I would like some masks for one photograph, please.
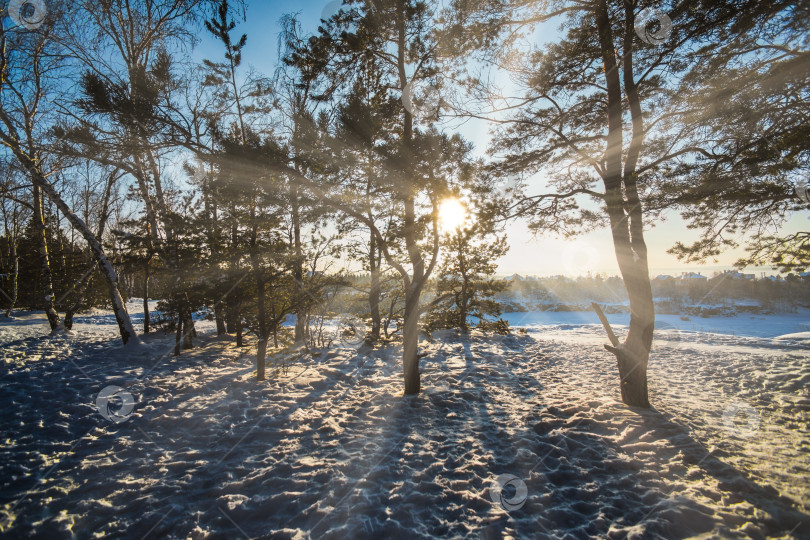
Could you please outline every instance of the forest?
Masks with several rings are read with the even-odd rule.
[[[305,0],[300,6],[244,0],[13,0],[0,2],[0,207],[0,337],[4,394],[1,534],[11,537],[264,537],[789,538],[809,536],[810,326],[810,3],[802,1],[490,0]],[[513,241],[520,227],[536,239],[576,239],[602,230],[619,275],[609,276],[563,252],[537,250]],[[651,262],[664,253],[693,269],[734,253],[736,270],[656,276]],[[527,260],[559,261],[557,276],[521,276],[499,265],[514,251]],[[673,220],[684,225],[676,240],[667,244],[647,240]],[[273,33],[276,50],[251,50],[260,32]],[[260,68],[245,59],[265,57]]]

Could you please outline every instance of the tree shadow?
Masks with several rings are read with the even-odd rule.
[[[685,428],[671,420],[671,416],[657,411],[637,410],[616,404],[614,408],[623,428],[618,441],[616,432],[594,418],[594,413],[552,406],[542,411],[533,429],[540,436],[535,450],[541,461],[527,481],[530,496],[523,508],[512,514],[518,533],[528,535],[540,525],[551,536],[611,536],[622,537],[634,535],[680,538],[711,534],[727,537],[806,535],[810,526],[810,516],[796,509],[794,501],[778,495],[772,488],[759,486],[744,473],[722,461],[721,457],[693,438]],[[743,502],[751,505],[742,515],[730,506]]]
[[[396,347],[360,351],[345,360],[336,351],[311,361],[320,375],[286,388],[271,381],[259,383],[250,378],[255,361],[243,362],[231,369],[206,371],[207,364],[193,354],[160,361],[139,392],[134,417],[120,425],[106,422],[95,409],[94,398],[100,387],[69,362],[50,361],[28,372],[0,371],[11,413],[0,421],[5,433],[18,433],[14,447],[2,447],[3,502],[7,505],[26,495],[14,510],[16,521],[3,531],[11,535],[63,535],[58,513],[72,515],[74,532],[182,537],[208,534],[242,536],[357,538],[462,536],[566,537],[647,535],[679,538],[701,534],[740,535],[747,523],[765,535],[807,535],[809,519],[786,500],[722,461],[720,453],[709,451],[666,412],[633,410],[617,403],[552,400],[532,370],[555,365],[526,361],[535,339],[527,336],[511,339],[461,339],[452,346],[464,358],[450,369],[447,358],[426,358],[423,367],[431,383],[420,396],[401,396],[401,368]],[[490,498],[491,481],[500,474],[513,474],[525,482],[529,494],[523,506],[508,512]],[[726,505],[746,503],[768,515],[715,514],[708,501]],[[109,366],[104,383],[131,379],[135,358]],[[41,459],[65,451],[50,477],[40,485],[27,471],[47,472]],[[79,359],[78,366],[87,367],[104,360],[107,349]],[[42,522],[43,506],[52,517]]]

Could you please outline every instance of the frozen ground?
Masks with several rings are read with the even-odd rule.
[[[9,537],[142,537],[415,538],[423,537],[556,538],[810,537],[810,354],[805,313],[780,322],[739,319],[731,336],[722,320],[700,319],[701,328],[678,327],[698,322],[662,319],[649,372],[654,411],[630,410],[618,401],[614,360],[602,347],[604,335],[590,314],[512,314],[513,323],[529,332],[502,338],[462,338],[446,332],[423,344],[423,395],[403,399],[397,348],[339,350],[287,361],[276,377],[260,384],[253,380],[255,358],[249,349],[236,350],[231,340],[213,338],[210,323],[200,322],[202,346],[172,359],[170,336],[154,336],[141,348],[121,349],[111,314],[79,317],[73,335],[47,336],[42,315],[20,314],[14,321],[0,321],[2,414],[0,534]],[[120,418],[102,416],[96,403],[100,391],[114,384],[133,396],[134,410]],[[504,474],[516,477],[498,498],[493,482]],[[621,332],[621,316],[610,318]]]

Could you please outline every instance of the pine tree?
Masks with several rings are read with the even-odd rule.
[[[385,237],[389,234],[386,225],[391,223],[391,215],[385,210],[391,207],[391,190],[384,180],[386,163],[385,155],[390,152],[390,145],[388,141],[394,132],[396,103],[382,84],[382,74],[378,63],[373,56],[361,58],[352,91],[338,109],[335,139],[335,155],[339,170],[338,181],[343,181],[360,195],[361,210],[368,219],[374,221]],[[380,339],[382,326],[381,298],[384,256],[375,233],[362,223],[348,217],[349,228],[358,227],[365,233],[361,240],[348,246],[352,257],[359,260],[370,276],[367,299],[371,326],[367,341],[373,343]]]
[[[436,291],[438,301],[427,315],[425,324],[428,330],[443,328],[458,328],[465,334],[470,332],[469,318],[477,319],[479,328],[505,333],[509,325],[502,320],[490,321],[487,317],[500,317],[503,307],[493,298],[507,287],[507,282],[494,277],[497,267],[497,259],[506,254],[508,247],[505,235],[497,235],[492,220],[482,219],[445,234],[442,244],[444,260],[439,270]]]
[[[723,47],[705,47],[678,90],[676,102],[680,117],[692,139],[691,145],[704,151],[692,159],[679,163],[662,174],[652,204],[661,207],[678,207],[690,228],[700,231],[700,239],[690,244],[678,243],[669,251],[688,262],[702,262],[730,249],[745,246],[749,254],[736,262],[739,267],[770,264],[784,272],[810,269],[810,231],[779,231],[791,216],[810,207],[800,193],[810,174],[810,129],[808,125],[810,105],[810,52],[807,41],[809,9],[807,5],[774,2],[758,5],[759,12],[748,13],[737,25],[724,28],[717,40]]]
[[[650,218],[646,197],[656,174],[681,161],[695,158],[706,149],[694,146],[679,120],[673,89],[698,60],[695,49],[715,47],[724,30],[750,20],[761,20],[771,8],[753,0],[707,2],[698,10],[691,1],[668,2],[665,14],[652,3],[602,0],[554,5],[543,3],[484,1],[475,4],[461,0],[454,3],[454,20],[472,33],[466,48],[481,47],[485,62],[503,61],[503,40],[497,38],[537,23],[562,22],[562,38],[525,56],[513,72],[526,94],[506,106],[510,116],[501,119],[492,150],[505,156],[496,166],[502,175],[543,172],[551,189],[539,195],[525,196],[512,213],[532,216],[533,230],[577,233],[600,223],[609,225],[617,261],[629,298],[631,317],[627,336],[621,342],[598,311],[611,343],[605,347],[617,358],[622,399],[628,405],[648,407],[647,371],[653,335],[655,313],[649,274],[645,227]],[[505,98],[491,95],[484,78],[473,74],[466,82],[494,100]]]
[[[440,238],[438,227],[438,209],[442,196],[448,193],[447,186],[467,174],[465,159],[470,148],[459,137],[440,135],[431,128],[441,113],[440,101],[425,114],[425,92],[415,90],[421,85],[438,85],[440,70],[434,31],[438,14],[426,3],[412,0],[360,1],[350,13],[341,11],[319,29],[319,35],[311,38],[306,46],[299,46],[288,55],[287,63],[298,67],[305,83],[320,75],[328,68],[334,71],[349,70],[363,56],[373,55],[381,61],[386,85],[398,98],[396,140],[388,157],[385,179],[391,191],[393,214],[397,217],[390,236],[384,236],[372,219],[345,194],[331,193],[297,170],[289,175],[326,204],[362,223],[372,231],[387,263],[400,277],[405,295],[402,333],[405,394],[418,394],[421,389],[418,346],[420,318],[426,308],[421,302],[423,292],[438,262]]]

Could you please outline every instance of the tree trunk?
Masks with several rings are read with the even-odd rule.
[[[35,182],[33,188],[33,198],[34,205],[33,218],[40,246],[41,281],[43,290],[44,300],[44,309],[52,332],[56,331],[61,328],[61,322],[54,306],[54,298],[48,249],[48,242],[43,213],[41,186]]]
[[[252,250],[251,257],[253,268],[255,275],[257,299],[258,333],[257,356],[257,380],[261,381],[265,379],[265,359],[268,339],[267,322],[267,316],[265,302],[265,281],[261,271],[261,264],[257,253],[256,238],[256,228],[254,225],[254,234],[252,240]]]
[[[400,170],[403,182],[399,189],[404,209],[404,223],[403,236],[409,260],[413,270],[410,282],[405,284],[405,306],[403,336],[403,363],[406,395],[418,394],[421,389],[418,346],[420,309],[419,305],[422,290],[427,279],[425,263],[418,244],[415,195],[416,189],[413,182],[410,164],[415,158],[413,146],[413,116],[407,108],[403,107],[403,130],[400,160]],[[397,37],[397,70],[401,86],[404,90],[408,83],[406,68],[406,52],[407,46],[405,2],[398,2],[396,15]]]
[[[188,350],[193,348],[193,339],[195,332],[192,309],[189,301],[187,295],[184,295],[184,299],[183,303],[184,309],[184,321],[183,344],[183,349]]]
[[[369,266],[371,282],[369,292],[369,306],[372,325],[369,340],[373,343],[379,342],[381,327],[380,298],[381,293],[380,270],[382,263],[381,247],[377,245],[378,240],[373,228],[370,232],[369,247]],[[374,174],[374,152],[367,152],[366,187],[365,202],[367,209],[367,216],[369,221],[373,222],[372,206]]]
[[[184,320],[183,345],[183,350],[188,350],[193,349],[193,340],[195,329],[191,311],[192,310],[188,309],[185,314]]]
[[[73,323],[73,317],[75,313],[80,307],[90,283],[97,263],[94,260],[83,275],[76,287],[76,298],[72,305],[67,308],[64,320],[64,325],[66,329],[71,330]]]
[[[109,261],[96,237],[82,220],[72,212],[68,206],[45,178],[35,170],[29,169],[34,186],[39,186],[56,205],[71,224],[86,239],[99,267],[107,282],[111,305],[119,328],[119,332],[123,343],[127,344],[130,340],[138,341],[137,335],[131,322],[130,318],[118,289],[118,277],[112,265]],[[41,211],[39,214],[41,223]]]
[[[295,260],[293,268],[293,276],[298,289],[296,320],[294,339],[296,345],[304,344],[305,340],[306,319],[307,311],[303,267],[303,253],[301,237],[300,210],[299,194],[297,186],[293,185],[291,192],[292,196],[292,211],[294,251],[295,255]]]
[[[242,347],[242,331],[241,326],[242,322],[241,313],[241,287],[237,281],[226,301],[226,311],[227,333],[237,333],[237,346]],[[231,275],[235,277],[238,273],[239,265],[239,256],[237,252],[239,245],[239,233],[238,226],[234,220],[231,224],[230,266]],[[236,213],[235,203],[230,203],[230,215],[234,216]]]
[[[64,328],[67,330],[72,330],[74,312],[71,307],[67,309],[66,311],[64,319]]]
[[[469,272],[465,263],[464,254],[460,252],[459,255],[460,258],[459,265],[461,271],[462,283],[461,293],[458,302],[459,314],[461,321],[461,330],[463,334],[469,334],[469,327],[468,323],[469,311],[469,307],[472,287],[470,283],[471,279],[470,272]]]
[[[266,352],[268,343],[268,339],[265,337],[263,337],[258,340],[257,349],[257,380],[261,381],[265,380],[265,364]]]
[[[16,248],[16,237],[9,237],[10,245],[10,258],[12,266],[11,285],[11,293],[9,306],[6,310],[6,317],[10,317],[12,311],[16,306],[18,299],[19,289],[18,285],[19,265],[19,259]]]
[[[150,314],[148,302],[149,296],[149,284],[151,269],[149,264],[151,257],[146,262],[144,272],[143,299],[143,309],[144,313],[143,334],[149,334],[150,330]]]
[[[419,292],[409,291],[406,300],[406,305],[404,317],[403,340],[403,359],[405,395],[416,395],[421,391],[421,387],[419,367],[418,344],[419,330],[418,324],[419,316]]]
[[[604,176],[605,200],[612,230],[614,249],[630,302],[631,319],[628,334],[624,342],[617,347],[606,346],[617,357],[622,400],[628,405],[649,408],[647,377],[647,368],[652,342],[654,323],[654,307],[648,269],[646,245],[643,238],[643,216],[635,181],[635,160],[638,156],[643,135],[640,122],[640,107],[632,88],[627,88],[629,97],[636,100],[631,105],[633,120],[633,133],[625,170],[622,170],[623,141],[622,98],[621,84],[609,14],[605,0],[600,0],[595,13],[606,83],[608,111],[608,129]],[[632,70],[632,60],[629,49],[624,56],[625,68]]]
[[[261,381],[265,379],[265,361],[267,345],[269,335],[267,327],[267,315],[265,301],[265,278],[262,271],[262,261],[258,251],[258,237],[259,227],[256,212],[256,205],[251,206],[251,219],[253,224],[250,241],[250,258],[252,267],[255,277],[257,305],[258,329],[257,360],[257,380]]]
[[[637,340],[632,340],[628,337],[622,347],[614,350],[608,349],[616,355],[620,377],[622,401],[627,405],[646,408],[650,408],[648,395],[647,366],[650,352]]]
[[[225,307],[225,311],[226,331],[229,334],[235,333],[236,326],[235,319],[235,314],[234,303],[228,302]]]
[[[372,231],[370,242],[370,256],[369,261],[370,267],[371,281],[369,293],[369,304],[371,320],[372,323],[371,328],[370,338],[372,342],[376,342],[380,340],[381,321],[380,304],[381,286],[375,234]]]
[[[174,356],[180,356],[181,352],[181,340],[183,332],[183,319],[182,312],[178,311],[177,324],[175,339]]]
[[[217,335],[220,336],[224,335],[227,331],[226,328],[225,319],[222,312],[223,310],[221,301],[214,305],[215,318],[217,331]]]
[[[462,334],[469,334],[470,328],[469,330],[468,318],[469,316],[467,307],[463,302],[459,306],[460,328]]]
[[[216,202],[212,196],[210,181],[208,179],[203,186],[208,186],[203,191],[204,197],[208,239],[212,256],[220,247],[219,237],[218,208]],[[214,314],[218,337],[227,333],[224,315],[223,314],[223,304],[221,300],[214,304]]]

